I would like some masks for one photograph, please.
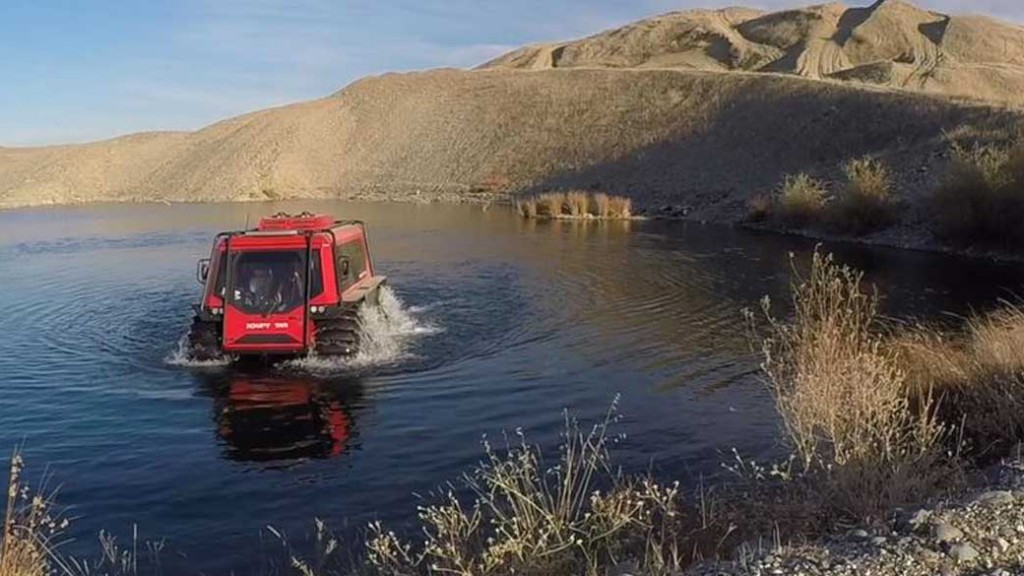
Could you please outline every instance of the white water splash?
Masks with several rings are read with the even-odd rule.
[[[360,369],[393,364],[409,358],[411,345],[418,338],[443,332],[441,328],[418,317],[416,308],[406,308],[390,287],[381,287],[378,306],[362,305],[359,314],[360,336],[359,350],[354,357],[325,357],[313,355],[287,362],[287,366],[307,371],[318,372],[330,372]]]
[[[186,331],[179,339],[176,348],[165,359],[165,363],[175,366],[194,368],[218,368],[226,366],[231,362],[230,357],[225,356],[220,358],[208,360],[200,360],[190,357],[189,353],[188,332]]]

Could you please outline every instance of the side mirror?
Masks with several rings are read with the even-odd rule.
[[[338,266],[339,272],[341,278],[348,278],[350,271],[350,264],[348,258],[344,257],[341,257],[338,262]]]
[[[200,284],[204,284],[209,276],[210,259],[206,258],[207,259],[202,259],[197,262],[197,271],[196,269],[197,280]]]

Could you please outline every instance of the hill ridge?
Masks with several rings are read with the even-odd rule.
[[[738,70],[783,73],[815,79],[828,79],[1024,105],[1024,27],[981,16],[952,16],[924,9],[904,0],[880,0],[867,7],[850,7],[838,2],[772,12],[739,7],[675,11],[644,19],[576,40],[524,47],[484,63],[483,68],[537,69],[575,67],[667,67],[732,71]]]

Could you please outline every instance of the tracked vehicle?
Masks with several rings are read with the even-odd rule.
[[[319,355],[351,355],[357,352],[359,344],[358,310],[361,305],[378,305],[381,287],[386,283],[386,277],[375,274],[368,247],[366,227],[362,222],[305,213],[295,215],[281,213],[261,219],[254,229],[220,233],[215,237],[210,256],[197,262],[197,280],[204,285],[201,301],[193,306],[195,313],[187,338],[188,354],[194,359],[207,360],[225,357],[265,357],[294,356],[314,352]]]

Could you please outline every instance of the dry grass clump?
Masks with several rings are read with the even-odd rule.
[[[535,219],[537,216],[537,201],[533,198],[520,198],[515,200],[515,209],[523,218],[530,219]]]
[[[770,329],[763,343],[764,369],[794,457],[788,468],[776,475],[787,479],[784,488],[751,497],[768,503],[775,522],[793,525],[820,523],[822,519],[880,519],[895,506],[912,503],[960,486],[969,467],[1010,454],[1024,439],[1024,308],[1007,304],[995,312],[969,320],[963,333],[950,335],[928,327],[884,325],[878,318],[878,295],[861,290],[862,275],[816,252],[808,275],[793,285],[793,320],[783,323],[770,315],[770,301],[763,302]]]
[[[564,205],[567,209],[568,215],[575,218],[583,217],[589,213],[589,200],[588,196],[585,192],[577,191],[571,191],[566,193]]]
[[[68,523],[53,513],[53,499],[33,491],[22,478],[23,460],[19,452],[15,452],[11,459],[2,538],[0,542],[0,576],[49,576],[54,570],[52,552],[56,544],[55,539]]]
[[[99,535],[100,553],[94,558],[82,560],[61,554],[58,549],[63,542],[61,536],[69,528],[69,521],[56,511],[55,493],[45,488],[45,483],[33,490],[23,478],[24,460],[17,450],[11,458],[6,505],[3,521],[3,531],[0,543],[0,576],[51,576],[58,573],[73,576],[99,575],[110,576],[137,576],[148,568],[153,573],[160,573],[160,555],[164,542],[145,542],[142,548],[147,556],[141,556],[137,530],[129,547],[120,546],[116,537],[102,530]]]
[[[609,199],[609,211],[610,217],[625,219],[630,218],[632,214],[632,204],[630,199],[622,196],[611,196]]]
[[[423,540],[413,545],[375,523],[367,544],[369,565],[378,573],[391,576],[436,573],[479,576],[503,574],[574,574],[603,575],[608,567],[624,562],[634,562],[639,573],[654,575],[676,573],[685,559],[680,536],[682,512],[677,485],[663,486],[649,479],[627,480],[612,471],[608,461],[608,420],[583,434],[576,423],[567,419],[565,440],[557,463],[547,463],[539,449],[523,442],[500,453],[487,446],[487,460],[465,478],[473,500],[465,504],[450,491],[438,503],[422,507],[419,514],[423,529]]]
[[[767,298],[763,307],[769,320],[770,336],[763,341],[764,369],[802,476],[813,484],[825,506],[841,515],[858,519],[879,518],[896,504],[916,501],[927,496],[949,480],[952,471],[941,451],[944,428],[936,417],[933,403],[927,394],[911,400],[910,387],[897,350],[887,344],[877,327],[877,295],[861,291],[861,274],[834,263],[832,257],[815,252],[809,276],[793,285],[794,320],[783,323],[772,316]]]
[[[892,191],[892,181],[889,169],[883,162],[866,157],[849,161],[843,167],[846,183],[842,191],[830,206],[830,221],[833,227],[840,231],[860,235],[887,227],[896,220],[896,204]]]
[[[592,213],[596,218],[608,218],[610,214],[610,196],[604,193],[595,194],[591,203]]]
[[[932,390],[939,403],[939,415],[948,425],[958,427],[964,450],[983,461],[1008,455],[1024,438],[1024,309],[1016,305],[1007,304],[995,312],[969,320],[964,334],[946,337],[931,329],[920,327],[905,331],[896,341],[902,363],[916,387]]]
[[[887,227],[897,220],[897,204],[892,191],[892,178],[889,168],[881,161],[866,157],[852,160],[842,166],[846,181],[837,197],[831,198],[824,183],[804,173],[787,176],[778,192],[773,195],[756,195],[748,203],[747,220],[753,222],[761,222],[771,219],[788,228],[826,227],[842,233],[861,235]]]
[[[822,183],[805,173],[790,175],[786,177],[777,201],[776,214],[784,225],[795,228],[804,227],[818,222],[822,219],[828,199],[827,193]]]
[[[989,245],[1007,247],[1024,242],[1024,137],[1020,137],[1008,144],[953,144],[953,158],[945,182],[930,196],[930,203],[935,214],[934,231],[941,239],[960,245]]]
[[[564,195],[557,193],[545,193],[536,197],[537,217],[555,217],[559,216],[563,213],[564,199]]]
[[[515,206],[518,213],[525,218],[572,218],[627,219],[632,217],[631,200],[627,198],[600,193],[591,194],[581,191],[551,192],[527,198],[521,198],[516,201]]]
[[[751,222],[763,222],[769,219],[773,214],[774,203],[771,196],[767,194],[757,194],[748,201],[748,210],[747,219]]]

